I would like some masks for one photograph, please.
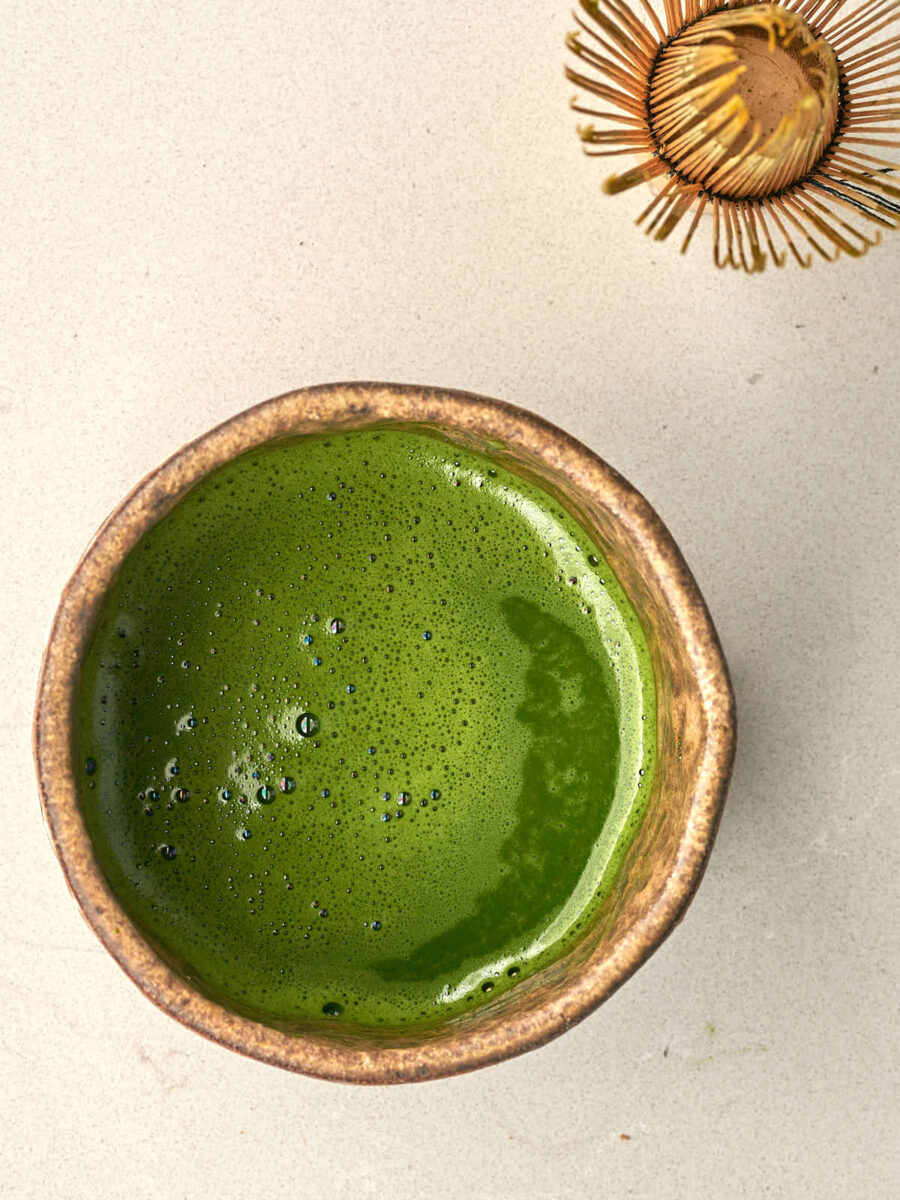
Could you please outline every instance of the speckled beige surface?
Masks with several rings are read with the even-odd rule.
[[[599,169],[580,157],[561,73],[567,6],[539,3],[515,13],[465,1],[447,9],[388,0],[339,12],[325,4],[110,6],[6,5],[5,16],[2,344],[2,649],[6,672],[0,730],[9,775],[1,888],[0,1195],[14,1197],[424,1197],[710,1197],[891,1197],[895,1192],[897,917],[895,670],[898,653],[898,245],[888,240],[864,262],[744,279],[651,243],[631,227],[629,206],[599,196]],[[721,633],[741,711],[741,742],[728,804],[708,873],[684,923],[640,972],[589,1020],[540,1051],[468,1076],[408,1089],[353,1090],[285,1074],[208,1044],[158,1012],[134,990],[77,915],[42,827],[28,733],[40,658],[60,591],[92,533],[131,485],[180,445],[247,405],[304,383],[378,377],[464,388],[522,404],[566,428],[633,480],[666,520],[696,575]]]

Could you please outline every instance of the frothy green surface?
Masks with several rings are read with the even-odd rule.
[[[106,600],[80,685],[76,731],[81,803],[102,867],[125,908],[141,928],[215,998],[263,1018],[337,1020],[392,1026],[429,1021],[482,1004],[563,953],[586,927],[640,818],[654,763],[655,689],[640,623],[597,547],[550,495],[483,456],[422,433],[389,429],[304,439],[251,453],[215,473],[191,492],[130,554]]]

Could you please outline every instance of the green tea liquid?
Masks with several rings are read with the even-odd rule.
[[[212,997],[262,1019],[341,1021],[370,1026],[424,1023],[474,1009],[564,953],[588,926],[640,819],[655,762],[655,689],[644,637],[634,611],[598,548],[552,496],[488,458],[424,433],[385,429],[301,439],[249,453],[200,482],[131,552],[106,599],[79,686],[76,747],[82,810],[107,880],[138,927]]]

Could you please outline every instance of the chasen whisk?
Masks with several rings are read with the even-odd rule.
[[[664,239],[684,220],[687,228],[681,251],[686,250],[704,213],[711,214],[715,264],[760,271],[769,257],[780,267],[789,253],[805,268],[815,253],[831,261],[841,252],[859,257],[880,239],[880,231],[900,225],[900,188],[892,179],[900,164],[885,157],[883,150],[900,148],[900,86],[892,71],[900,61],[899,0],[865,0],[848,13],[843,0],[788,0],[783,4],[734,2],[727,6],[700,0],[665,0],[662,16],[645,0],[639,16],[624,0],[579,0],[578,28],[567,44],[580,63],[566,72],[570,80],[614,110],[596,108],[575,98],[574,111],[605,123],[579,126],[586,153],[601,157],[632,155],[637,163],[606,181],[603,189],[611,194],[654,181],[656,194],[636,220],[658,239]]]

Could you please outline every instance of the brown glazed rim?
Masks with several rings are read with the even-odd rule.
[[[572,437],[529,411],[476,395],[424,387],[371,383],[346,383],[298,390],[245,410],[178,451],[134,488],[99,529],[64,590],[41,666],[33,735],[36,766],[45,821],[69,886],[87,922],[124,971],[153,1002],[188,1027],[235,1051],[307,1075],[345,1082],[386,1083],[431,1079],[471,1070],[540,1046],[588,1015],[641,965],[679,922],[703,874],[724,803],[734,751],[735,723],[733,695],[719,642],[702,597],[672,537],[646,500],[607,464]],[[466,436],[493,439],[553,471],[621,525],[641,556],[640,570],[662,593],[696,686],[705,729],[692,797],[672,868],[625,937],[590,954],[561,988],[545,990],[519,1012],[512,1006],[480,1009],[478,1022],[464,1018],[435,1037],[408,1035],[392,1041],[342,1039],[315,1029],[298,1036],[236,1014],[196,990],[163,962],[124,913],[98,868],[77,801],[71,754],[73,696],[98,607],[127,551],[202,477],[246,450],[273,439],[327,429],[354,428],[379,422],[429,424]]]

